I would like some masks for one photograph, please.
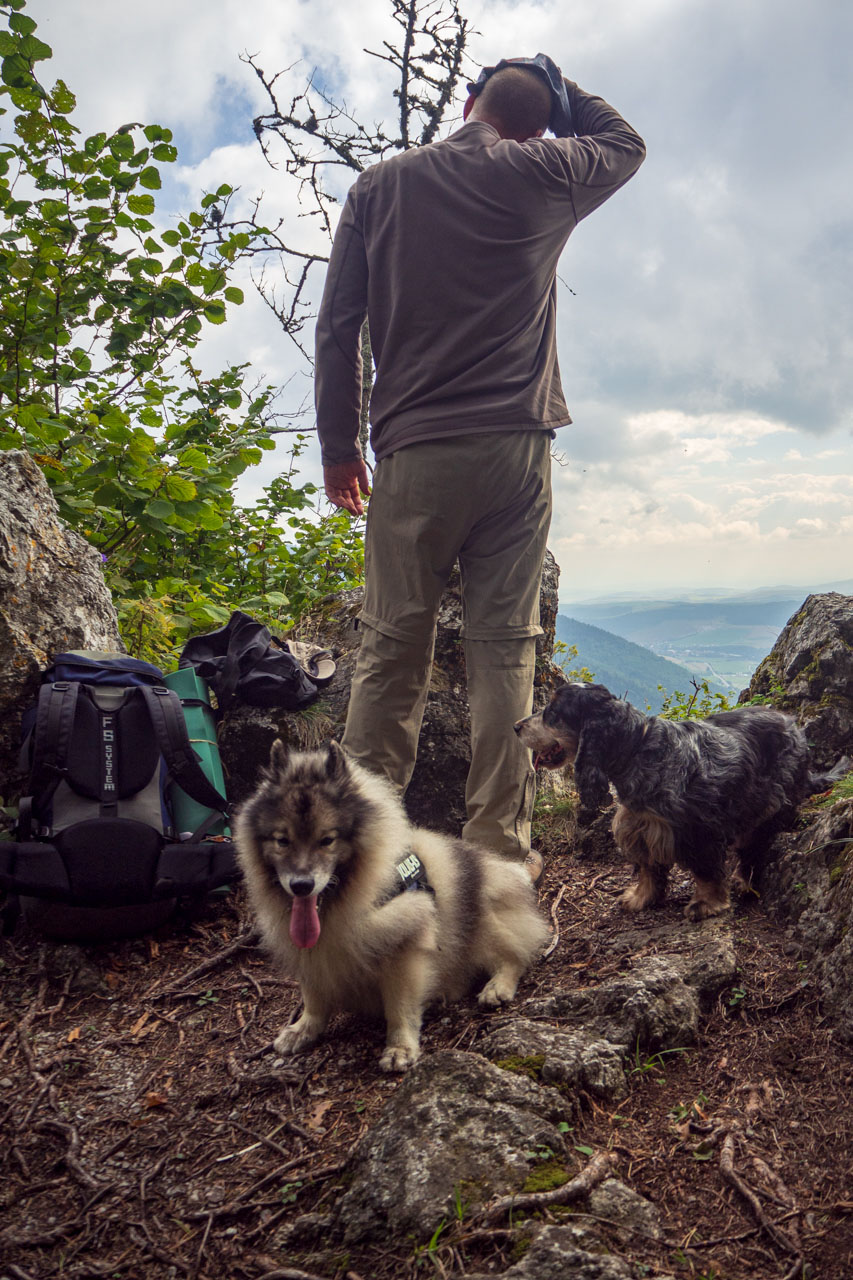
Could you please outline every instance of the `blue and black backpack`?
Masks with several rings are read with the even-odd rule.
[[[166,676],[151,664],[119,654],[72,652],[60,654],[44,674],[37,704],[24,715],[21,771],[27,775],[14,841],[0,843],[0,888],[18,900],[26,918],[49,935],[68,938],[100,938],[141,932],[168,917],[181,899],[200,897],[238,877],[228,825],[228,806],[206,685],[191,668]]]

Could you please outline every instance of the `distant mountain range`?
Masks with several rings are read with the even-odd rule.
[[[607,597],[561,603],[559,621],[568,614],[576,625],[585,624],[600,635],[618,637],[687,672],[687,685],[691,675],[707,679],[712,688],[724,688],[734,694],[745,688],[756,666],[769,653],[784,626],[809,594],[834,591],[853,596],[853,579],[813,588],[782,587],[745,592],[718,590],[697,590],[680,597],[664,595],[653,597],[626,592]],[[672,691],[672,675],[662,679],[650,675],[644,687],[659,682]],[[594,662],[583,656],[579,640],[571,640],[581,651],[582,662],[598,674]],[[611,650],[599,648],[599,667],[609,658]],[[633,655],[631,671],[636,671],[635,680],[639,680],[639,655]],[[603,643],[586,636],[587,643]]]
[[[689,693],[691,689],[691,673],[687,668],[659,656],[653,651],[600,628],[557,614],[555,640],[577,648],[577,658],[565,658],[566,670],[586,668],[615,695],[625,698],[640,710],[656,713],[661,709],[664,695],[676,692]],[[708,680],[712,690],[725,688],[718,683]]]

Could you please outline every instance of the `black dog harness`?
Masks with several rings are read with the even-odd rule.
[[[401,882],[392,896],[396,896],[401,893],[411,891],[424,891],[434,895],[435,891],[429,882],[426,871],[420,859],[413,852],[407,854],[401,861],[397,863],[395,869]]]

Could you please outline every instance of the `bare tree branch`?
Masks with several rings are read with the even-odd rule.
[[[399,87],[392,92],[398,109],[394,133],[381,122],[363,125],[346,103],[333,100],[325,90],[316,67],[301,88],[281,92],[297,67],[296,63],[270,76],[259,63],[257,55],[244,54],[242,60],[253,69],[267,97],[267,109],[253,120],[254,133],[269,166],[294,178],[302,217],[310,218],[331,246],[338,198],[331,186],[342,168],[355,176],[386,157],[435,140],[463,73],[466,46],[471,30],[459,7],[459,0],[390,0],[391,16],[399,31],[396,39],[382,41],[382,51],[364,50],[399,72]],[[277,255],[285,287],[272,285],[266,268],[253,281],[261,296],[304,357],[311,362],[302,335],[314,317],[309,300],[313,267],[328,260],[328,255],[305,248],[296,233],[281,220],[272,229],[264,228],[257,252]],[[366,325],[361,339],[365,374],[362,413],[362,432],[366,431],[368,399],[372,382],[371,349]],[[240,229],[243,224],[227,220],[227,203],[212,219],[211,232]],[[257,204],[245,228],[259,229]]]

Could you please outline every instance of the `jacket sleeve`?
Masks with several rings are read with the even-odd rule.
[[[315,409],[324,465],[349,462],[362,457],[358,439],[362,386],[361,329],[367,313],[368,270],[362,230],[357,213],[357,194],[354,186],[347,198],[334,239],[315,333]]]
[[[604,100],[581,90],[573,81],[565,80],[575,137],[544,139],[538,144],[547,154],[547,161],[554,177],[563,182],[568,178],[576,220],[580,221],[598,207],[633,176],[645,159],[645,144],[637,132]]]

